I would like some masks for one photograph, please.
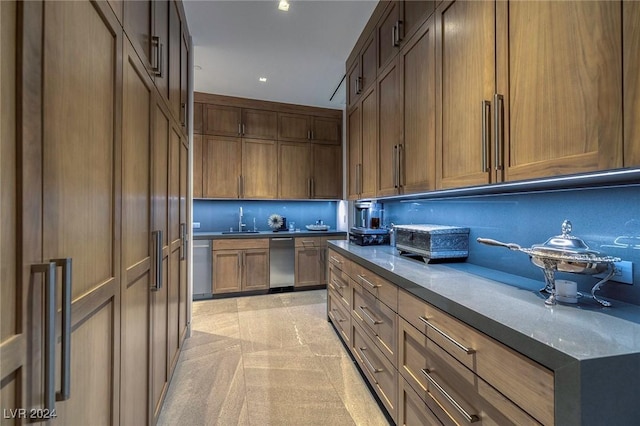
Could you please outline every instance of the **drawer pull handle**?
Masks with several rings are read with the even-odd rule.
[[[331,283],[339,289],[341,290],[345,288],[345,286],[340,284],[334,279],[332,277],[331,282]]]
[[[367,349],[366,347],[359,347],[358,349],[362,358],[365,362],[365,367],[369,370],[371,374],[376,374],[384,371],[382,370],[384,369],[379,369],[374,367],[372,363],[369,360],[364,353]],[[378,383],[377,380],[376,383]]]
[[[363,281],[372,288],[378,288],[382,286],[378,284],[374,284],[367,280],[364,276],[360,275],[358,275],[358,279],[359,277],[361,281]]]
[[[432,329],[441,335],[452,343],[467,354],[471,354],[475,353],[475,349],[468,348],[458,342],[443,331],[429,322],[425,317],[419,317],[419,320]]]
[[[335,263],[340,264],[344,263],[343,262],[339,260],[339,259],[332,256],[330,256],[330,260]]]
[[[302,243],[305,245],[309,244],[311,245],[315,245],[315,242],[314,241],[306,240],[302,240]]]
[[[381,320],[379,320],[375,318],[369,313],[370,309],[366,306],[359,306],[359,308],[364,315],[375,325],[381,324],[384,322]]]
[[[341,317],[342,316],[337,315],[338,311],[338,310],[334,308],[334,309],[331,310],[334,311],[334,315],[336,318],[338,322],[344,322],[347,320]]]
[[[430,383],[456,408],[466,419],[470,423],[478,422],[479,418],[476,414],[469,414],[452,396],[448,394],[436,380],[430,375],[430,371],[426,369],[422,369],[421,371]]]

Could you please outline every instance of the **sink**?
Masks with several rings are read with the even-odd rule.
[[[258,231],[252,231],[248,230],[246,231],[223,231],[222,234],[257,234],[260,232]]]

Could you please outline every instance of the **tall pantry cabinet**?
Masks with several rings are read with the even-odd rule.
[[[122,29],[129,12],[122,2],[2,2],[0,8],[2,18],[1,73],[2,102],[1,177],[2,199],[0,333],[0,404],[5,410],[3,425],[49,420],[51,424],[155,424],[187,327],[186,223],[187,171],[189,143],[182,109],[169,90],[164,91],[135,37]],[[178,82],[177,99],[182,100],[188,77],[173,74],[187,72],[184,42],[189,36],[180,2],[144,2],[150,12],[161,6],[178,13],[178,20],[167,15],[167,34],[175,34],[178,47],[164,52],[166,83]]]

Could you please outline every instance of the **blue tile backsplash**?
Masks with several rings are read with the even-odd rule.
[[[226,200],[202,200],[194,199],[193,204],[193,222],[200,222],[200,228],[194,231],[199,232],[217,232],[233,230],[238,230],[239,207],[243,207],[244,221],[248,230],[253,230],[253,220],[256,219],[256,226],[258,231],[270,231],[266,221],[271,214],[276,213],[286,218],[287,224],[295,221],[295,227],[305,231],[305,225],[315,224],[317,220],[321,220],[332,229],[336,229],[336,215],[337,201],[288,201]]]
[[[573,224],[572,234],[581,238],[593,249],[634,263],[633,286],[611,282],[604,285],[599,295],[640,305],[640,185],[626,185],[613,187],[497,195],[475,196],[437,200],[389,201],[384,202],[384,216],[386,224],[437,224],[470,227],[470,247],[467,262],[537,280],[543,283],[543,271],[530,263],[528,256],[523,253],[499,247],[486,246],[476,242],[476,237],[484,237],[518,244],[523,247],[545,242],[549,237],[561,234],[561,223],[568,218]],[[578,281],[580,291],[589,291],[598,280],[592,277],[574,274],[558,273],[558,278]]]

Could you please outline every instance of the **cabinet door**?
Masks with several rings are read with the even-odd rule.
[[[241,196],[244,198],[260,198],[264,199],[277,198],[277,173],[278,167],[277,142],[272,140],[246,139],[242,138],[242,165]]]
[[[243,251],[243,270],[242,291],[265,290],[269,288],[269,254],[268,249],[249,249]]]
[[[156,0],[152,2],[153,12],[153,25],[152,52],[152,59],[155,67],[154,74],[154,81],[159,92],[164,99],[170,100],[169,71],[170,54],[169,24],[172,0]]]
[[[295,263],[295,287],[301,287],[325,284],[326,282],[324,278],[325,274],[321,254],[324,249],[320,248],[307,248],[299,247],[295,249],[296,260]]]
[[[314,142],[320,143],[341,144],[341,125],[342,119],[337,118],[313,117],[313,123],[311,137]]]
[[[497,135],[504,135],[504,161],[498,152],[498,168],[504,167],[506,180],[516,180],[601,170],[622,167],[622,41],[621,2],[592,1],[588,2],[511,2],[508,7],[498,2],[498,65],[498,93],[504,94],[504,130]]]
[[[151,342],[152,365],[151,374],[151,397],[153,420],[157,421],[160,413],[162,400],[167,388],[169,379],[167,347],[168,343],[168,332],[167,328],[170,278],[169,261],[170,244],[169,223],[169,158],[171,134],[171,118],[163,100],[156,96],[154,108],[152,159],[152,230],[156,232],[162,231],[160,260],[154,259],[161,264],[157,273],[161,275],[152,289],[150,300],[152,329]]]
[[[121,324],[122,328],[121,349],[121,380],[120,417],[123,424],[147,424],[150,418],[148,403],[149,374],[149,342],[151,326],[149,320],[150,308],[149,303],[152,281],[151,210],[150,176],[151,170],[151,132],[153,96],[154,91],[153,84],[130,43],[125,43],[123,104],[122,177],[123,194],[122,205],[122,249]]]
[[[278,134],[278,139],[284,141],[299,141],[303,142],[308,141],[311,137],[310,133],[311,129],[311,117],[307,115],[297,114],[279,113],[278,116],[279,123]]]
[[[194,108],[193,119],[193,132],[196,134],[200,134],[204,133],[203,122],[203,110],[204,104],[200,103],[194,103],[193,108]]]
[[[26,77],[24,83],[27,88],[33,76],[37,77],[37,67],[20,66],[17,54],[20,48],[18,28],[28,21],[29,3],[25,4],[27,17],[19,18],[17,2],[0,2],[0,48],[2,55],[0,74],[0,111],[0,173],[0,239],[0,269],[2,273],[2,284],[0,288],[0,349],[2,360],[0,367],[0,402],[5,411],[28,407],[25,391],[26,375],[22,372],[30,368],[26,347],[30,335],[24,327],[27,319],[27,296],[32,278],[29,273],[20,278],[21,258],[29,259],[28,252],[40,253],[36,238],[31,238],[28,234],[38,235],[41,216],[40,208],[28,209],[28,202],[19,203],[21,188],[26,188],[39,203],[41,191],[27,185],[32,178],[39,186],[41,181],[37,159],[31,159],[35,171],[22,178],[18,165],[24,162],[18,155],[20,145],[25,148],[34,143],[27,133],[18,131],[38,123],[42,117],[35,113],[18,128],[16,119],[29,97],[28,92],[20,96],[19,77]],[[35,335],[41,334],[41,327],[33,325]],[[19,226],[19,210],[24,222],[28,226]],[[32,239],[36,244],[29,244]],[[8,158],[18,161],[4,160]],[[42,6],[34,4],[37,8]]]
[[[326,145],[313,143],[313,162],[314,172],[312,184],[312,194],[313,198],[338,199],[342,199],[342,147],[334,145]]]
[[[435,96],[436,92],[435,83],[435,48],[434,19],[430,18],[427,22],[403,48],[399,55],[403,106],[403,133],[404,139],[400,178],[400,182],[404,193],[424,192],[435,189]]]
[[[361,113],[362,109],[359,103],[348,112],[347,119],[348,132],[347,149],[347,197],[352,200],[359,198],[360,190],[361,146],[362,140],[361,132],[362,128]]]
[[[491,2],[448,1],[440,4],[435,13],[436,23],[436,149],[437,189],[485,184],[490,183],[489,115],[488,107],[484,102],[491,103],[495,88],[495,4]],[[482,132],[486,126],[487,132]],[[465,31],[458,30],[465,27]]]
[[[204,104],[203,109],[203,115],[204,133],[208,135],[227,136],[241,136],[241,109],[236,107],[232,107],[208,104]]]
[[[399,72],[397,61],[393,61],[379,76],[377,85],[379,114],[378,123],[378,140],[379,154],[377,184],[377,196],[397,195],[399,186],[399,157],[401,153],[401,128]]]
[[[311,164],[312,153],[310,143],[279,142],[279,164],[278,168],[279,172],[278,178],[279,184],[279,198],[298,199],[307,199],[311,197],[311,177],[312,163]]]
[[[400,28],[400,19],[399,15],[400,9],[400,1],[392,0],[389,3],[377,27],[378,47],[378,60],[377,64],[378,70],[378,74],[397,54],[401,39]]]
[[[213,250],[213,294],[220,294],[224,293],[237,292],[241,291],[242,256],[243,250]]]
[[[189,82],[189,46],[187,32],[182,32],[180,39],[181,39],[180,64],[180,120],[184,133],[188,134],[189,100],[188,96]],[[202,111],[200,110],[198,119],[199,121],[199,129],[198,133],[201,133],[202,119]],[[196,121],[196,117],[194,112],[194,126]],[[187,26],[184,24],[183,29]]]
[[[120,342],[120,284],[121,223],[120,196],[121,189],[119,152],[121,147],[121,130],[118,117],[123,113],[119,93],[122,82],[122,30],[107,3],[81,2],[44,2],[42,27],[44,32],[42,99],[42,156],[40,165],[42,172],[42,260],[68,258],[72,260],[71,282],[70,343],[70,398],[55,403],[58,424],[111,424],[118,415]],[[28,384],[25,390],[38,396],[40,388]],[[38,379],[42,371],[36,370],[27,375]],[[136,233],[145,239],[145,229],[138,229]],[[59,354],[56,358],[56,370],[60,364]],[[36,296],[32,301],[43,301]],[[40,275],[33,280],[40,282]],[[147,408],[145,403],[138,410]]]
[[[640,27],[637,23],[638,16],[640,16],[640,2],[622,2],[623,22],[623,62],[624,68],[623,73],[624,101],[624,167],[640,166],[640,125],[637,125],[640,121],[640,74],[638,70],[640,66],[640,57],[637,52],[640,41]]]
[[[377,168],[379,154],[378,141],[378,103],[376,87],[374,86],[364,94],[361,102],[362,116],[362,157],[360,169],[360,198],[375,197],[377,185],[378,167]]]
[[[240,196],[241,154],[241,138],[219,137],[205,137],[205,150],[204,154],[206,158],[203,164],[203,194],[205,198],[237,198]]]
[[[151,55],[151,38],[153,34],[152,22],[153,12],[151,0],[142,0],[138,1],[124,1],[124,28],[128,36],[136,51],[141,58],[147,70],[151,67],[152,60]]]
[[[359,86],[361,94],[371,87],[375,86],[376,78],[378,70],[377,61],[377,42],[376,31],[372,31],[364,46],[360,57],[361,67],[361,81]]]
[[[188,183],[189,175],[189,152],[188,139],[184,136],[181,141],[180,162],[180,223],[182,227],[181,231],[183,232],[181,241],[182,251],[180,260],[179,295],[179,309],[178,316],[179,343],[182,348],[185,341],[189,319],[189,289],[188,274],[191,255],[188,250],[189,228],[188,229],[190,210],[188,201],[189,187]]]
[[[347,85],[346,89],[347,95],[347,105],[350,107],[354,105],[359,98],[361,91],[359,86],[361,73],[360,58],[358,57],[351,67],[347,71],[347,79],[346,83]]]
[[[401,2],[400,7],[400,13],[401,21],[400,32],[402,44],[403,43],[408,40],[413,34],[429,16],[433,14],[436,1],[411,0],[406,2],[406,0]]]
[[[181,89],[182,71],[181,55],[182,47],[182,31],[177,2],[171,0],[169,6],[169,21],[168,56],[168,68],[169,73],[168,77],[169,99],[172,114],[181,124],[183,120],[181,114],[182,93]]]
[[[199,134],[194,134],[193,137],[193,182],[192,182],[193,198],[203,198],[203,169],[206,169],[203,163],[206,162],[206,158],[203,154],[204,150],[204,142],[203,140],[204,136]]]
[[[269,139],[274,140],[277,136],[277,113],[273,111],[246,109],[242,109],[242,136],[249,138]]]

